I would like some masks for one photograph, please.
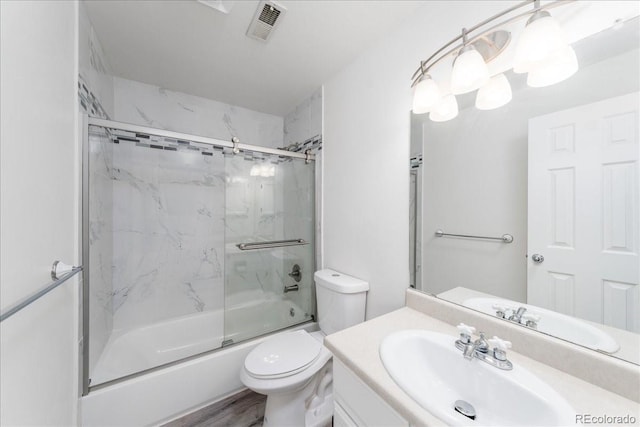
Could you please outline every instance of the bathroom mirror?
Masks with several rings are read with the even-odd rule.
[[[451,121],[436,123],[424,115],[412,114],[410,178],[411,191],[411,287],[456,303],[543,332],[636,364],[640,364],[639,210],[639,159],[640,19],[636,17],[573,43],[581,69],[570,78],[551,86],[539,88],[527,87],[526,74],[505,73],[513,89],[513,101],[495,110],[481,111],[474,107],[476,92],[458,96],[459,115]]]

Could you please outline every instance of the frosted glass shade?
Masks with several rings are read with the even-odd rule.
[[[435,81],[433,81],[429,75],[424,75],[417,84],[414,91],[412,111],[416,114],[423,114],[429,112],[437,104],[441,97],[440,89]]]
[[[488,69],[481,54],[472,46],[468,46],[463,48],[455,60],[453,67],[451,79],[451,91],[454,95],[467,93],[476,90],[487,82],[489,78]]]
[[[510,84],[505,75],[501,73],[489,79],[489,81],[478,90],[475,103],[476,108],[483,110],[489,110],[501,107],[511,101],[512,97],[512,92]]]
[[[538,12],[540,17],[527,24],[520,37],[515,51],[513,71],[517,73],[525,73],[534,68],[537,64],[546,60],[555,53],[561,51],[568,46],[568,41],[563,31],[557,21],[550,16],[547,12]],[[532,18],[536,18],[535,14]]]
[[[568,78],[577,72],[579,67],[575,52],[571,46],[566,46],[565,49],[553,55],[545,61],[536,65],[536,67],[529,71],[527,78],[527,85],[533,87],[543,87],[552,85],[560,82]]]
[[[433,109],[429,115],[430,120],[437,122],[442,122],[450,120],[454,118],[458,115],[458,106],[457,101],[454,95],[450,94],[441,98],[439,102]]]

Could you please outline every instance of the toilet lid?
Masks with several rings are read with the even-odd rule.
[[[303,370],[317,359],[322,348],[322,344],[311,336],[306,331],[302,330],[273,337],[268,339],[259,345],[249,354],[245,360],[245,368],[253,377],[279,377],[293,374]]]

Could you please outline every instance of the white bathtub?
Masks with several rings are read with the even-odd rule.
[[[83,426],[151,425],[166,421],[221,399],[244,388],[239,379],[239,373],[246,356],[255,346],[266,338],[262,337],[226,348],[207,353],[197,357],[99,388],[81,399],[81,417]],[[228,331],[239,327],[251,318],[257,332],[272,330],[284,320],[291,324],[304,322],[304,313],[290,301],[268,299],[237,305],[227,310],[226,320],[222,310],[195,314],[148,326],[131,330],[115,332],[109,340],[92,374],[92,386],[220,347],[226,322]],[[317,323],[309,323],[291,329],[318,330]],[[236,343],[249,333],[231,332]],[[289,315],[293,308],[294,316]]]
[[[231,340],[236,343],[266,333],[305,321],[304,312],[292,302],[269,296],[268,297],[236,304],[225,311],[220,310],[198,313],[180,317],[138,328],[126,330],[117,330],[112,333],[91,375],[91,387],[119,378],[215,349],[220,348],[224,340]]]
[[[91,387],[96,385],[155,367],[214,349],[219,348],[223,340],[224,314],[222,310],[194,314],[134,329],[114,331],[111,335],[91,375]]]

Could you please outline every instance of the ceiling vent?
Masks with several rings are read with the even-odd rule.
[[[247,35],[248,37],[263,41],[267,41],[286,12],[286,8],[273,1],[268,0],[260,2],[253,19],[247,31]]]

